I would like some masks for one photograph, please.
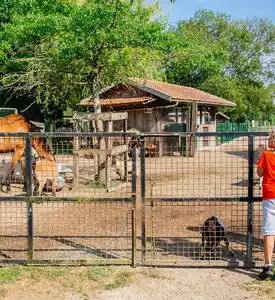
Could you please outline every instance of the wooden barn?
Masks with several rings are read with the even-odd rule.
[[[167,83],[153,80],[138,79],[134,79],[125,84],[119,84],[108,87],[100,92],[100,99],[102,112],[128,112],[127,129],[134,128],[142,132],[148,132],[152,133],[161,132],[211,132],[216,131],[216,115],[218,107],[234,107],[237,105],[230,101],[210,94],[194,88]],[[81,100],[79,105],[87,111],[92,111],[94,103],[91,97]],[[113,128],[119,130],[122,128],[119,122]],[[206,140],[203,144],[206,149],[211,146]]]

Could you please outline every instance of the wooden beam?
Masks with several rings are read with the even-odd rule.
[[[192,103],[192,111],[191,116],[192,114],[191,128],[191,132],[194,133],[196,132],[197,126],[197,118],[198,106],[197,102],[193,102],[195,103]],[[195,156],[196,148],[196,138],[193,134],[193,137],[191,139],[191,147],[190,156],[193,157]]]
[[[73,115],[73,119],[76,120],[90,120],[88,121],[94,120],[111,121],[120,120],[124,120],[128,118],[128,113],[126,112],[110,112],[98,113],[74,112]]]
[[[190,133],[191,131],[191,106],[189,106],[187,107],[186,116],[186,132]],[[191,140],[189,136],[187,137],[186,138],[186,156],[189,157],[190,155],[190,146]]]
[[[85,156],[83,155],[87,155],[88,156],[93,154],[115,156],[122,153],[128,152],[128,145],[126,144],[122,145],[119,145],[112,148],[104,149],[77,149],[73,151],[73,154]],[[111,139],[109,136],[108,139]]]
[[[77,149],[79,150],[75,150],[74,149],[73,154],[83,155],[82,156],[88,155],[87,156],[94,154],[103,155],[110,155],[110,153],[111,151],[107,149]]]
[[[124,152],[123,155],[123,168],[124,174],[123,181],[128,181],[128,171],[127,166],[128,152],[127,137],[125,136],[124,135],[123,140],[124,144],[127,145],[127,152]],[[128,127],[127,125],[128,119],[125,119],[123,122],[123,131],[126,132],[127,132],[127,127]]]
[[[111,187],[112,171],[112,158],[110,155],[106,155],[106,165],[105,169],[106,183],[107,191],[109,191]],[[111,137],[107,137],[106,139],[106,143],[108,151],[112,152],[112,139]],[[108,121],[107,124],[107,132],[112,132],[113,130],[113,123],[112,121]]]
[[[73,181],[74,191],[75,195],[78,191],[79,185],[79,153],[78,155],[79,147],[79,137],[74,137],[73,142],[74,140],[73,149],[73,175],[74,173]],[[79,130],[79,126],[78,122],[75,122],[76,130],[77,131]]]

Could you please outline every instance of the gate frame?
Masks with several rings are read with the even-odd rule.
[[[256,266],[253,255],[253,212],[254,202],[261,202],[263,198],[254,196],[253,184],[254,178],[253,165],[254,167],[254,138],[260,136],[268,136],[268,132],[187,132],[183,133],[141,133],[140,136],[141,139],[140,152],[141,180],[141,215],[142,213],[141,222],[142,244],[141,261],[144,266],[148,264],[146,257],[147,250],[146,229],[146,203],[151,200],[145,193],[146,189],[146,180],[145,145],[146,137],[182,137],[186,137],[190,140],[202,137],[218,137],[225,136],[248,137],[248,197],[213,198],[217,201],[223,201],[230,202],[234,201],[243,202],[247,202],[248,207],[247,222],[247,253],[246,258],[243,262],[243,267],[248,268],[252,268]],[[168,198],[166,197],[159,197],[158,200],[188,201],[192,200],[191,198],[175,197]],[[238,267],[240,262],[234,258],[226,265],[229,267]],[[155,266],[164,265],[162,261],[158,261],[154,264],[151,259],[150,266]],[[220,265],[223,263],[216,263],[218,262],[209,260],[208,262],[212,265]],[[199,264],[194,261],[189,263],[190,266]],[[209,201],[209,199],[200,198],[200,200],[204,200]],[[200,261],[199,265],[204,265]],[[152,203],[155,199],[151,199]]]
[[[106,132],[94,133],[85,133],[65,132],[57,133],[32,132],[28,133],[0,133],[0,137],[20,137],[25,138],[26,146],[25,150],[26,156],[26,185],[27,191],[26,196],[6,196],[0,197],[0,201],[24,201],[27,206],[27,230],[26,235],[28,248],[27,251],[28,252],[27,259],[0,259],[0,263],[9,264],[42,265],[127,265],[136,266],[136,239],[136,188],[137,184],[136,159],[136,146],[133,147],[132,152],[132,172],[131,193],[130,197],[109,198],[75,197],[65,197],[33,196],[32,179],[32,163],[31,150],[32,146],[31,139],[34,136],[49,138],[56,137],[121,137],[125,139],[128,137],[135,137],[137,133],[131,132],[122,132],[110,133]],[[131,212],[131,239],[132,245],[131,254],[131,258],[127,259],[102,259],[98,260],[94,259],[88,260],[83,259],[77,260],[40,260],[34,259],[34,251],[35,253],[34,240],[33,203],[41,203],[45,201],[64,201],[64,199],[75,202],[83,200],[88,201],[124,201],[132,203]]]

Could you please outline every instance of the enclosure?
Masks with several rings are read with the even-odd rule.
[[[212,133],[208,132],[192,134],[143,134],[139,136],[140,143],[133,143],[125,162],[125,156],[111,151],[103,151],[94,143],[89,143],[89,139],[103,139],[107,145],[125,144],[125,140],[132,141],[138,137],[133,133],[55,133],[1,134],[0,143],[5,143],[5,137],[17,138],[23,137],[26,144],[26,164],[27,192],[23,191],[22,175],[18,165],[14,176],[11,179],[11,194],[1,193],[0,204],[0,255],[2,263],[59,264],[109,264],[176,265],[180,266],[203,265],[223,266],[227,265],[252,266],[263,263],[263,239],[261,235],[261,191],[256,173],[256,162],[258,158],[256,150],[258,144],[267,144],[267,133]],[[55,145],[59,150],[55,157],[58,170],[59,186],[56,196],[52,196],[49,183],[45,188],[42,196],[35,195],[33,190],[32,161],[31,152],[32,138],[37,135],[45,137],[49,140],[54,137]],[[230,245],[236,255],[232,259],[223,243],[209,253],[203,249],[201,241],[201,229],[205,220],[213,215],[221,219],[226,228]],[[188,157],[180,150],[182,138],[187,138],[192,145],[196,144],[196,153],[194,157]],[[146,145],[170,139],[164,156],[159,156],[155,148],[152,152]],[[2,179],[6,173],[12,154],[2,152]],[[100,170],[106,176],[96,179],[98,155],[104,163]],[[74,141],[79,137],[85,137],[88,143],[77,146],[78,153],[74,152]],[[204,140],[212,141],[217,146],[201,151]],[[70,144],[64,144],[64,137],[72,137]],[[106,188],[106,178],[109,178],[110,189]],[[83,154],[79,157],[79,149],[84,149]],[[78,177],[74,177],[77,169]]]

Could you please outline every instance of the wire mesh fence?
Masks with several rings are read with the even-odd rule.
[[[261,205],[260,200],[261,192],[260,181],[256,174],[256,163],[259,157],[256,150],[259,144],[267,145],[267,133],[231,133],[227,134],[215,133],[198,133],[194,135],[157,135],[151,134],[142,136],[141,150],[142,170],[142,198],[143,204],[142,259],[144,264],[176,264],[180,265],[201,264],[215,264],[242,263],[248,266],[263,262],[263,238],[261,234]],[[205,228],[206,221],[213,216],[219,219],[210,233],[208,232],[209,228]],[[149,147],[158,149],[158,155],[150,154]],[[235,138],[222,139],[227,142],[221,143],[221,137],[231,135]],[[202,245],[207,233],[209,244]],[[219,232],[220,228],[224,228],[224,233]],[[225,246],[228,239],[229,246]]]
[[[0,147],[6,150],[1,152],[0,237],[0,261],[5,262],[54,263],[127,264],[198,265],[196,264],[219,265],[234,263],[250,265],[263,262],[263,238],[261,234],[261,188],[259,179],[256,174],[256,162],[259,157],[256,150],[259,144],[267,145],[267,133],[237,133],[155,134],[113,133],[96,134],[90,133],[60,133],[0,134]],[[210,234],[211,243],[206,241],[203,248],[203,234],[208,234],[207,220],[212,217],[217,217],[217,222],[224,231],[216,231],[214,236]],[[21,152],[11,151],[5,147],[9,144],[20,145]],[[222,139],[228,142],[221,143],[221,136],[233,135],[235,139]],[[25,155],[17,162],[20,153]]]
[[[135,212],[136,174],[136,147],[130,147],[131,155],[128,155],[128,144],[134,134],[86,134],[80,135],[30,133],[32,134],[8,134],[0,139],[3,148],[8,142],[21,147],[21,152],[17,153],[15,146],[12,153],[5,150],[2,154],[2,170],[0,206],[1,210],[0,235],[0,261],[5,262],[54,263],[76,264],[80,263],[91,264],[133,264],[135,259]],[[83,136],[90,140],[95,139],[93,146],[87,144],[80,147],[79,140]],[[68,148],[64,142],[67,138],[69,144],[72,139],[75,143],[72,151],[60,151]],[[57,155],[53,153],[52,148],[60,149]],[[58,145],[59,139],[63,139],[61,149]],[[20,154],[25,154],[19,161]]]

